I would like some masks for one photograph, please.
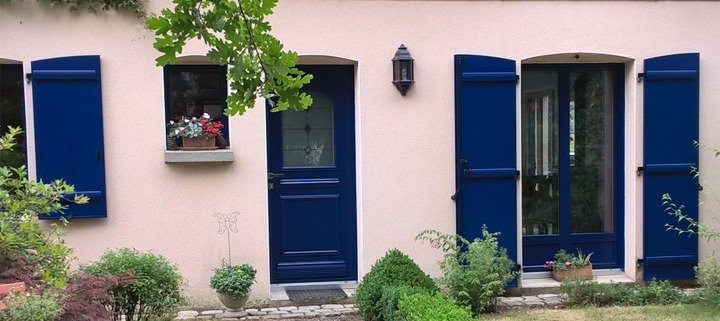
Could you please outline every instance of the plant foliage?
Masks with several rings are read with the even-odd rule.
[[[396,286],[409,286],[427,290],[429,292],[436,292],[438,290],[433,280],[421,270],[419,266],[409,257],[397,249],[392,249],[387,252],[384,257],[375,262],[371,269],[363,278],[356,290],[356,302],[360,313],[365,321],[383,321],[385,305],[383,303],[382,298],[385,288]]]
[[[265,98],[272,107],[271,111],[281,111],[290,108],[297,110],[307,109],[312,103],[312,98],[308,95],[300,92],[301,87],[311,81],[312,77],[295,68],[298,57],[297,53],[284,50],[282,44],[270,34],[271,26],[264,18],[272,13],[278,0],[266,0],[262,1],[242,0],[212,1],[208,0],[173,0],[174,8],[162,10],[161,15],[149,18],[146,22],[147,27],[156,33],[154,47],[163,54],[156,59],[158,66],[173,64],[189,39],[198,38],[210,47],[207,55],[209,59],[219,64],[228,66],[228,77],[230,89],[227,99],[227,115],[243,114],[247,109],[254,107],[257,96]]]
[[[593,253],[585,254],[579,250],[577,254],[567,253],[563,248],[554,255],[554,260],[550,260],[545,262],[545,268],[549,268],[553,270],[565,270],[569,267],[581,267],[590,264],[590,259]]]
[[[112,314],[106,308],[104,303],[112,301],[112,297],[109,292],[110,288],[121,285],[125,286],[132,282],[134,278],[130,275],[114,276],[97,276],[80,273],[70,280],[69,285],[60,291],[62,298],[63,312],[57,321],[85,321],[108,320],[112,320]]]
[[[415,239],[429,242],[435,247],[443,249],[444,257],[440,264],[443,274],[439,281],[441,285],[448,288],[450,296],[456,300],[459,304],[469,306],[474,314],[478,314],[494,310],[497,303],[497,297],[503,293],[508,282],[515,278],[516,274],[513,270],[513,263],[507,255],[506,249],[499,247],[497,237],[498,233],[490,233],[483,227],[482,237],[470,242],[459,235],[442,233],[434,230],[427,230],[418,235]]]
[[[667,281],[661,281],[653,280],[645,286],[630,284],[600,284],[596,281],[592,280],[588,280],[568,279],[563,281],[560,287],[560,291],[563,295],[563,303],[568,306],[602,306],[611,305],[634,306],[646,305],[650,304],[657,305],[663,305],[683,303],[688,301],[687,295],[680,289],[674,286]]]
[[[706,305],[720,308],[720,260],[713,256],[700,263],[696,269],[696,274],[698,282],[701,286],[697,293],[699,303]]]
[[[438,293],[431,294],[427,293],[418,293],[416,294],[403,296],[398,303],[397,321],[472,321],[474,320],[470,312],[467,308],[455,305],[452,301],[444,297]]]
[[[181,275],[177,272],[177,267],[160,255],[146,252],[142,252],[132,249],[123,248],[105,252],[100,260],[80,269],[87,274],[101,276],[123,276],[130,275],[134,277],[133,281],[127,284],[120,284],[110,287],[108,291],[112,298],[105,303],[112,313],[113,320],[120,320],[121,315],[125,315],[125,321],[131,321],[136,320],[141,321],[163,319],[173,319],[176,308],[181,304],[181,288],[183,280]]]
[[[411,295],[421,293],[431,293],[427,290],[429,289],[406,285],[399,285],[395,286],[389,286],[384,288],[382,292],[381,301],[383,305],[383,321],[401,321],[397,313],[398,309],[398,303],[401,298]]]
[[[37,321],[53,321],[62,313],[62,309],[58,301],[58,296],[48,291],[43,294],[36,294],[28,292],[16,293],[12,293],[6,300],[9,306],[7,311],[0,313],[0,320],[5,321],[24,321],[28,320]]]
[[[46,183],[29,180],[25,166],[17,167],[2,166],[0,170],[0,274],[7,275],[8,271],[16,268],[12,263],[23,262],[24,267],[32,267],[32,271],[37,271],[38,276],[52,286],[61,287],[66,284],[68,277],[68,262],[71,248],[62,241],[62,228],[67,222],[63,220],[51,223],[49,229],[43,229],[38,221],[39,217],[52,213],[61,212],[67,207],[60,202],[66,200],[80,204],[88,202],[87,197],[77,196],[71,201],[64,196],[74,192],[74,188],[61,180]],[[14,149],[16,137],[22,132],[19,128],[9,128],[8,132],[0,138],[0,151]]]
[[[255,281],[256,270],[250,264],[244,264],[242,265],[227,265],[215,270],[215,274],[211,278],[210,283],[210,287],[220,293],[226,293],[231,295],[235,298],[241,298],[247,295],[251,286]]]

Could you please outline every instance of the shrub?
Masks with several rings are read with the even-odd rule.
[[[490,233],[483,227],[482,237],[470,242],[458,235],[441,233],[433,230],[427,230],[418,235],[416,239],[430,242],[435,247],[441,247],[444,252],[444,257],[440,264],[443,274],[439,281],[440,284],[447,287],[449,291],[449,295],[461,305],[469,306],[474,315],[494,310],[497,303],[497,297],[503,293],[508,282],[512,280],[516,274],[513,270],[513,263],[509,258],[505,249],[498,246],[497,233]]]
[[[604,286],[593,280],[571,279],[573,278],[562,281],[560,287],[560,291],[562,294],[562,301],[567,306],[605,305],[610,304],[609,299],[605,292]]]
[[[69,256],[72,250],[62,240],[62,228],[66,221],[62,220],[51,223],[49,229],[41,228],[38,217],[51,213],[60,212],[67,207],[60,202],[66,199],[65,195],[75,192],[74,188],[61,180],[57,180],[47,183],[27,179],[27,172],[25,166],[16,167],[0,166],[0,273],[7,276],[9,270],[16,269],[15,262],[23,265],[21,269],[32,267],[29,274],[23,271],[24,275],[34,280],[40,277],[51,286],[62,287],[66,284]],[[0,138],[0,152],[12,150],[15,145],[16,138],[22,131],[18,128],[10,128],[8,132]],[[86,203],[88,199],[82,195],[70,200],[76,203]]]
[[[112,317],[111,313],[105,307],[104,303],[112,301],[112,297],[108,291],[112,287],[123,285],[127,285],[133,281],[133,277],[129,275],[119,276],[97,276],[80,273],[70,280],[68,286],[60,291],[62,297],[63,313],[56,321],[85,321],[110,320]]]
[[[698,301],[702,304],[711,306],[720,307],[720,261],[715,257],[710,257],[710,258],[700,263],[696,269],[696,274],[698,282],[701,286],[697,294]]]
[[[11,294],[7,299],[9,306],[0,318],[0,320],[17,321],[25,321],[29,320],[38,321],[54,321],[62,312],[62,310],[56,296],[48,291],[40,295],[28,292]]]
[[[356,290],[356,302],[360,313],[365,321],[383,321],[384,306],[381,298],[385,287],[402,285],[413,286],[433,292],[437,291],[434,281],[426,274],[425,274],[413,260],[397,249],[392,249],[387,252],[384,257],[378,260],[372,267],[370,271],[366,274]]]
[[[181,293],[182,278],[175,266],[162,256],[151,253],[142,252],[132,249],[123,248],[113,251],[106,251],[99,261],[80,269],[87,274],[101,276],[119,276],[132,275],[135,280],[127,284],[119,284],[108,288],[112,299],[104,303],[110,307],[114,320],[119,320],[121,315],[125,315],[127,321],[142,320],[173,319],[175,310],[181,303]]]
[[[437,293],[431,294],[420,293],[402,297],[398,303],[397,321],[473,321],[473,317],[468,309],[463,307],[457,306],[453,302]]]
[[[218,292],[230,294],[235,298],[241,298],[247,295],[251,286],[255,280],[256,270],[248,264],[244,264],[238,266],[228,265],[215,270],[215,274],[211,278],[210,283],[210,287]]]
[[[383,320],[386,321],[400,321],[396,316],[398,307],[398,303],[401,298],[407,296],[420,293],[429,293],[428,289],[406,285],[400,285],[394,286],[385,287],[382,292],[381,300],[380,300],[383,306]]]
[[[625,284],[600,284],[595,281],[572,279],[561,282],[560,292],[563,293],[563,301],[566,306],[586,306],[590,305],[601,306],[613,304],[629,306],[651,304],[662,305],[669,304],[682,303],[687,301],[687,296],[678,288],[674,286],[667,281],[659,281],[653,280],[646,286],[641,286]]]
[[[640,304],[657,304],[661,305],[681,303],[687,299],[682,290],[677,287],[672,285],[669,281],[659,281],[654,279],[644,287],[639,287],[639,296],[642,303]]]

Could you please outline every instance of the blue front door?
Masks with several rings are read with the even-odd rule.
[[[303,88],[315,99],[312,107],[306,111],[299,112],[290,110],[279,113],[267,112],[269,209],[271,284],[285,283],[357,280],[355,170],[354,111],[354,67],[346,65],[307,65],[299,68],[314,76],[312,82]]]

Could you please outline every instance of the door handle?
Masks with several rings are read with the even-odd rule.
[[[286,175],[283,173],[274,173],[270,172],[266,175],[268,175],[268,180],[272,180],[272,179],[284,177]]]

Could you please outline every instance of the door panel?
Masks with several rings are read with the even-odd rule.
[[[284,283],[357,280],[356,257],[355,154],[354,139],[354,66],[338,66],[315,65],[299,67],[314,76],[312,82],[304,88],[315,100],[310,110],[300,112],[292,110],[277,113],[268,113],[268,172],[271,266],[271,283]]]

